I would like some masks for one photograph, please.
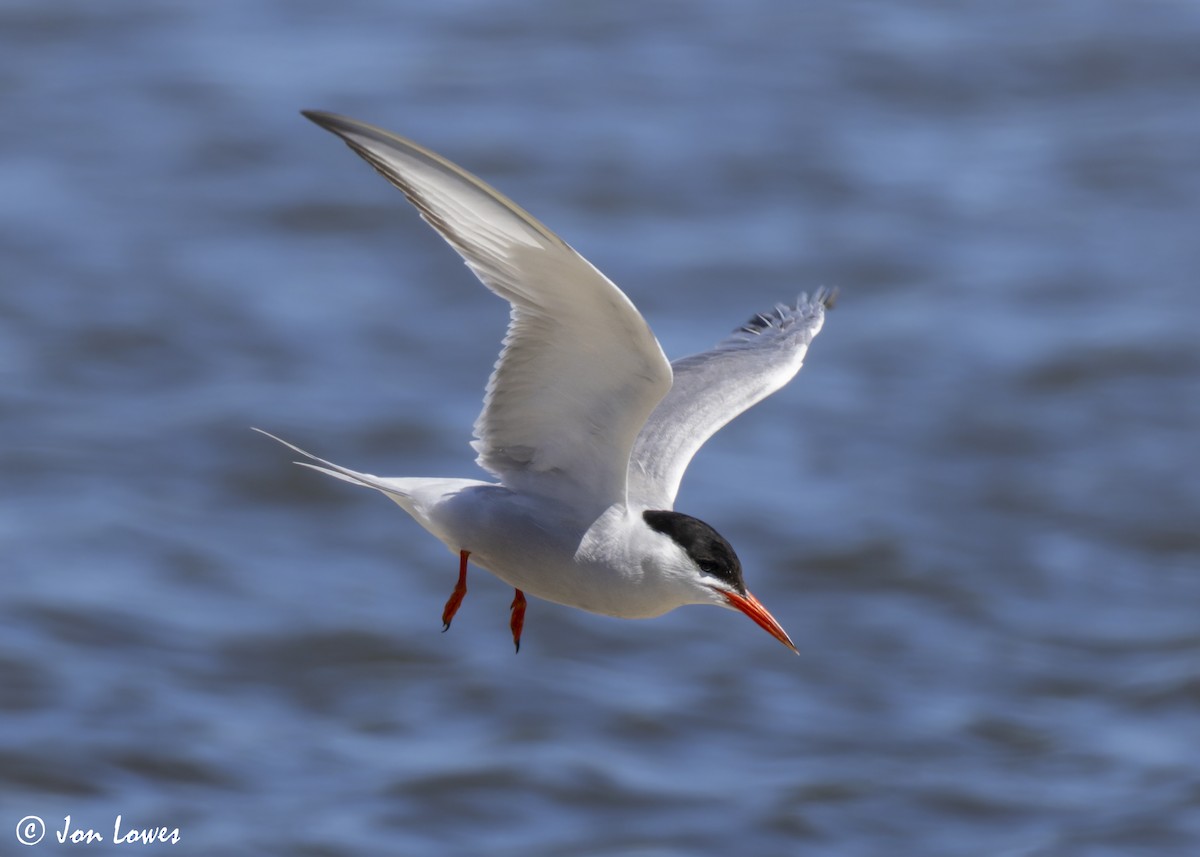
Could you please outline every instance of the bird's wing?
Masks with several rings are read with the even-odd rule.
[[[769,313],[759,314],[707,352],[673,361],[674,382],[667,396],[659,403],[637,437],[631,458],[628,485],[629,502],[650,509],[671,509],[685,470],[697,450],[725,424],[790,381],[799,370],[810,343],[822,328],[826,308],[831,308],[837,293],[820,290],[811,299],[803,294],[794,306],[779,305]]]
[[[589,514],[626,499],[626,479],[630,453],[639,430],[671,385],[671,369],[653,333],[629,299],[596,268],[534,218],[479,179],[419,145],[365,123],[332,114],[306,111],[303,115],[338,136],[408,197],[424,218],[459,253],[485,286],[511,303],[510,322],[499,359],[487,386],[484,405],[474,427],[477,462],[512,489],[555,497]]]

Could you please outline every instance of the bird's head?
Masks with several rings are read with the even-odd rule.
[[[745,587],[740,562],[731,545],[709,525],[698,519],[675,511],[648,510],[643,513],[643,520],[650,529],[670,539],[674,546],[671,550],[677,560],[672,564],[680,582],[695,590],[696,602],[711,603],[741,611],[784,645],[796,652],[796,648],[785,631],[769,612]]]

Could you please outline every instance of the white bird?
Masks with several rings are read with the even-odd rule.
[[[519,652],[527,594],[599,614],[625,618],[656,617],[686,604],[710,604],[739,610],[790,649],[797,650],[784,629],[744,585],[741,565],[731,545],[708,524],[672,509],[687,464],[703,443],[730,420],[787,383],[797,372],[837,293],[823,291],[755,316],[709,351],[669,363],[647,323],[622,291],[554,233],[484,182],[429,150],[376,127],[334,114],[305,111],[304,116],[336,135],[407,196],[424,218],[462,257],[484,285],[511,304],[510,323],[474,429],[477,463],[497,481],[456,478],[380,477],[335,465],[271,435],[310,461],[296,462],[340,479],[383,492],[459,557],[459,577],[441,617],[446,630],[465,594],[468,558],[515,588],[509,627]]]

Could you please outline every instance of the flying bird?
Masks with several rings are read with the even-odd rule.
[[[672,509],[687,464],[706,440],[732,419],[793,379],[837,294],[823,290],[756,315],[708,351],[669,363],[646,321],[620,289],[554,233],[483,181],[428,149],[372,125],[330,113],[305,111],[303,115],[338,137],[399,189],[487,287],[511,304],[510,322],[473,431],[476,462],[495,479],[380,477],[334,464],[269,434],[306,459],[297,463],[386,495],[459,557],[457,582],[441,616],[447,630],[466,593],[468,560],[516,589],[509,613],[512,639],[519,652],[528,595],[604,615],[625,618],[653,618],[686,604],[708,604],[739,610],[795,653],[796,647],[776,619],[746,588],[741,564],[731,544],[704,521]]]

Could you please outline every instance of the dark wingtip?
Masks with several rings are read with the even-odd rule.
[[[781,328],[789,326],[793,320],[805,314],[805,308],[814,309],[819,306],[826,310],[832,310],[836,304],[839,293],[839,288],[828,289],[823,287],[816,290],[810,299],[807,293],[802,293],[798,298],[794,307],[786,304],[777,304],[774,309],[756,314],[734,332],[736,333],[759,334],[772,328]]]
[[[814,300],[822,305],[827,310],[834,310],[839,297],[840,291],[838,287],[830,289],[820,288],[814,296]]]
[[[301,115],[324,129],[337,134],[347,123],[346,117],[330,112],[306,109],[300,111]]]

